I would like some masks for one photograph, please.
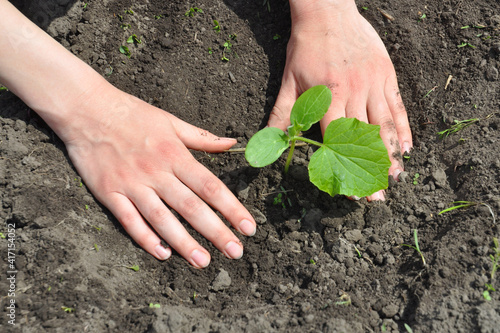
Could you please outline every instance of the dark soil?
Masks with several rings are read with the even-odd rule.
[[[9,225],[15,225],[16,327],[8,324],[8,239],[0,239],[2,306],[1,331],[44,332],[337,332],[402,332],[407,324],[416,332],[500,332],[500,279],[491,279],[493,238],[500,236],[500,229],[486,206],[481,205],[437,215],[457,199],[489,204],[496,218],[500,207],[500,80],[500,3],[496,0],[449,0],[441,1],[375,0],[358,3],[359,9],[378,31],[393,58],[416,143],[398,184],[391,180],[386,202],[352,201],[320,192],[306,180],[306,166],[310,151],[301,147],[289,177],[282,174],[284,161],[262,169],[250,169],[242,154],[208,154],[194,151],[195,157],[223,180],[255,216],[259,224],[255,237],[242,239],[246,250],[243,259],[231,262],[203,239],[192,232],[212,253],[212,264],[204,270],[196,270],[176,254],[166,262],[159,262],[135,245],[112,215],[92,197],[70,163],[63,144],[35,113],[9,92],[0,93],[0,232],[7,236]],[[217,135],[235,137],[243,147],[253,133],[263,127],[279,90],[290,26],[288,1],[270,0],[271,12],[259,1],[242,0],[100,1],[76,2],[68,0],[18,1],[18,6],[35,22],[118,87]],[[441,141],[437,134],[458,120],[481,118],[462,131]],[[131,59],[118,52],[130,34],[137,34],[143,43],[130,46]],[[412,243],[415,228],[427,266],[413,249],[399,245]],[[227,61],[222,61],[223,43],[236,33]],[[483,295],[487,283],[495,287],[488,302]],[[204,11],[186,18],[185,11],[195,6]],[[376,8],[384,9],[396,19],[390,23]],[[215,18],[221,24],[220,34],[213,30]],[[282,204],[273,202],[283,188]],[[160,304],[161,308],[149,308],[150,303]],[[138,264],[138,272],[126,267]],[[74,312],[65,312],[62,307],[74,308]],[[125,32],[120,25],[131,24]],[[134,15],[124,13],[131,8]]]

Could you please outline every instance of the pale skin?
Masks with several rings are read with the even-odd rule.
[[[222,138],[196,127],[117,89],[33,24],[5,0],[0,0],[0,82],[5,85],[42,117],[66,145],[70,158],[90,191],[112,212],[130,236],[146,251],[161,261],[168,259],[174,249],[196,268],[206,267],[210,262],[210,253],[188,233],[168,207],[176,211],[228,258],[239,259],[243,254],[243,246],[238,238],[219,218],[212,209],[218,210],[239,233],[251,237],[256,231],[255,219],[221,181],[193,158],[188,149],[219,153],[237,143],[234,139]],[[358,14],[353,1],[315,0],[292,1],[290,3],[292,14],[292,30],[282,87],[269,121],[270,126],[286,128],[292,104],[302,92],[317,84],[326,84],[332,88],[334,99],[331,108],[321,123],[323,130],[332,119],[347,116],[382,125],[381,135],[392,157],[391,174],[396,175],[404,169],[398,155],[412,147],[411,135],[405,110],[399,94],[394,68],[381,41],[368,23]],[[353,44],[351,38],[352,34],[359,36],[359,44]],[[384,199],[381,193],[372,195],[371,199]],[[162,238],[170,247],[161,246]],[[351,23],[346,26],[339,21],[345,20]],[[335,16],[340,11],[346,14]],[[340,25],[346,30],[337,30]]]

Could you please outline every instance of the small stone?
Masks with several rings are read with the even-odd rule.
[[[394,304],[390,304],[382,308],[382,315],[386,318],[392,318],[398,313],[399,309],[400,308],[396,305]]]
[[[235,77],[232,73],[233,72],[228,72],[230,80],[232,80],[230,81],[234,83],[236,82],[236,78]]]
[[[251,210],[250,208],[250,212],[254,218],[256,223],[260,225],[265,224],[267,221],[267,219],[265,215],[259,210],[255,208],[252,208]]]
[[[362,238],[362,234],[360,230],[356,229],[352,230],[349,230],[345,232],[344,236],[348,241],[357,242]]]
[[[408,172],[404,171],[400,173],[398,177],[399,181],[401,181],[403,183],[408,183],[409,179]]]
[[[212,283],[211,288],[212,290],[217,291],[221,291],[225,289],[231,285],[231,279],[228,273],[228,272],[223,269],[221,269],[219,273],[216,277]]]
[[[498,68],[491,66],[486,69],[485,76],[488,81],[494,81],[498,80],[499,74]]]
[[[441,188],[445,186],[447,182],[447,176],[444,170],[442,169],[436,169],[436,170],[432,172],[432,176],[435,182],[435,186],[439,188]]]

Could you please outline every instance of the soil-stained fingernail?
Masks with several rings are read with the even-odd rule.
[[[171,255],[171,249],[169,248],[167,249],[162,246],[162,245],[158,245],[155,247],[155,251],[157,255],[160,259],[164,260],[168,259]]]
[[[226,246],[224,250],[227,257],[234,259],[239,259],[241,258],[243,254],[243,251],[242,246],[233,241],[230,241]]]
[[[198,268],[204,268],[208,266],[210,262],[210,259],[208,255],[197,249],[195,249],[191,254],[191,258],[192,260]]]
[[[245,219],[240,223],[239,227],[242,233],[248,236],[252,236],[255,235],[256,231],[256,229],[255,224],[246,219]]]
[[[394,180],[399,181],[399,176],[402,171],[401,169],[395,169],[393,173],[393,176]]]
[[[405,141],[403,144],[403,153],[410,153],[410,151],[412,147],[411,148],[410,143]]]

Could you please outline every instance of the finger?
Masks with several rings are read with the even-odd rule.
[[[135,205],[144,217],[162,238],[184,258],[197,268],[205,268],[210,262],[210,254],[192,237],[175,217],[168,208],[161,200],[153,189],[149,188],[142,190],[136,190],[131,198]]]
[[[373,194],[367,197],[367,200],[370,201],[385,201],[385,191],[383,190],[379,190],[381,191],[376,192]]]
[[[357,93],[355,98],[351,98],[348,102],[346,106],[345,113],[345,117],[350,118],[355,118],[368,124],[367,106],[367,102],[368,97],[366,93],[365,94]]]
[[[195,229],[211,242],[230,259],[238,259],[242,257],[243,253],[243,247],[240,241],[220,219],[208,205],[204,202],[187,187],[172,175],[169,179],[165,179],[166,183],[159,186],[157,192],[167,203],[171,207],[183,216],[191,225]]]
[[[391,163],[391,167],[389,169],[389,174],[393,176],[393,178],[397,180],[400,173],[404,170],[398,136],[393,118],[384,95],[377,89],[371,93],[371,97],[368,101],[368,114],[369,122],[372,124],[380,125],[380,135],[387,149]]]
[[[104,200],[105,205],[118,220],[125,230],[134,240],[139,246],[158,259],[165,260],[171,256],[171,249],[162,246],[160,238],[154,233],[141,216],[130,200],[121,194],[114,193]]]
[[[323,118],[320,123],[322,132],[323,136],[326,128],[330,123],[332,121],[342,117],[346,117],[346,97],[347,92],[344,85],[341,86],[337,83],[332,83],[328,85],[332,92],[332,101],[330,105],[329,109]]]
[[[284,74],[282,84],[274,106],[270,114],[268,122],[268,126],[280,128],[281,130],[285,131],[290,124],[290,114],[293,106],[298,97],[299,97],[294,83],[295,81],[291,78]]]
[[[399,140],[401,153],[410,152],[410,149],[413,147],[412,136],[407,113],[398,88],[398,84],[396,76],[392,74],[387,80],[385,87],[385,96],[395,125]]]
[[[170,114],[167,114],[175,129],[177,135],[186,147],[193,149],[209,152],[221,152],[230,148],[237,142],[236,139],[217,136],[208,131],[192,125],[183,121],[176,117]]]
[[[238,200],[228,188],[224,184],[224,183],[204,167],[193,159],[193,163],[183,163],[183,165],[179,165],[174,170],[174,174],[187,186],[192,190],[201,198],[221,213],[231,224],[235,228],[244,235],[253,236],[256,231],[256,222],[248,211]]]

